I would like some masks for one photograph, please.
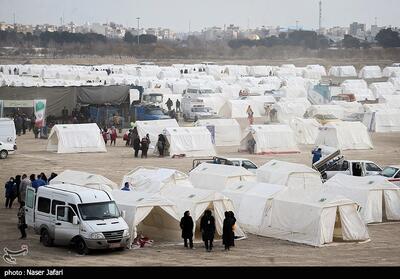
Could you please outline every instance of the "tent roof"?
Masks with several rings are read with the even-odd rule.
[[[338,186],[342,187],[353,188],[363,190],[378,190],[382,189],[387,190],[400,190],[396,185],[388,181],[386,177],[380,176],[374,176],[356,177],[341,173],[338,173],[327,181],[324,185],[330,187],[338,187]]]
[[[244,168],[235,166],[224,165],[208,163],[201,163],[201,164],[191,171],[190,173],[196,173],[206,175],[213,175],[226,177],[245,176],[254,176],[254,174]]]
[[[102,187],[100,185],[105,185],[112,189],[118,189],[117,184],[103,176],[86,172],[70,170],[65,170],[50,181],[50,184],[60,184],[64,183],[93,188]],[[103,189],[99,188],[97,189]]]

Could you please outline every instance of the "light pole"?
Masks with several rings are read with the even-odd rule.
[[[139,46],[139,23],[140,17],[135,18],[137,19],[137,43]]]

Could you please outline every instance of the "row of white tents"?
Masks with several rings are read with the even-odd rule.
[[[240,167],[202,163],[190,172],[189,176],[176,170],[158,168],[140,167],[126,174],[122,180],[122,186],[128,181],[131,185],[131,191],[120,191],[116,185],[104,178],[93,174],[69,171],[60,174],[51,184],[69,183],[81,186],[107,190],[113,195],[119,207],[127,212],[126,220],[134,237],[140,232],[155,239],[170,241],[177,241],[180,237],[179,220],[185,211],[189,210],[195,222],[195,238],[200,240],[199,221],[205,209],[211,209],[216,219],[217,237],[221,237],[224,211],[234,211],[238,222],[235,232],[236,236],[245,237],[245,232],[270,237],[316,246],[321,246],[338,241],[365,241],[370,239],[366,224],[387,221],[400,220],[400,189],[382,177],[355,177],[338,174],[323,184],[318,172],[303,165],[275,160],[271,160],[258,169],[255,175]]]

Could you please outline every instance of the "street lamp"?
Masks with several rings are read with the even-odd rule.
[[[137,43],[139,46],[139,23],[140,17],[135,18],[137,19]]]

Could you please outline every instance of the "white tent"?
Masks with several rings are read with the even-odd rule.
[[[312,190],[317,190],[321,189],[322,185],[321,177],[319,172],[305,165],[301,164],[275,160],[271,160],[257,169],[257,181],[272,184],[284,185],[293,189]]]
[[[111,191],[114,189],[119,189],[118,185],[112,181],[101,175],[94,174],[80,171],[66,170],[61,173],[51,180],[49,184],[53,185],[54,184],[71,184],[89,188]]]
[[[364,101],[365,99],[370,100],[374,100],[376,99],[374,95],[370,89],[368,87],[366,81],[362,80],[346,80],[341,84],[342,92],[345,94],[354,94],[356,101]]]
[[[241,129],[239,123],[234,119],[201,119],[196,122],[194,126],[213,126],[215,133],[215,146],[237,146],[240,144],[241,136]]]
[[[369,131],[374,132],[382,133],[393,132],[400,132],[400,109],[384,109],[386,110],[381,110],[366,112],[364,115],[363,122],[365,126],[367,126]]]
[[[246,231],[259,235],[276,238],[319,247],[336,241],[337,238],[347,241],[361,241],[369,239],[368,231],[360,216],[357,211],[357,205],[352,201],[344,198],[328,195],[319,191],[294,191],[281,185],[261,183],[243,182],[239,182],[228,187],[223,193],[233,200],[237,213],[238,221]]]
[[[316,64],[318,65],[307,65],[306,68],[312,70],[319,72],[319,73],[321,76],[325,76],[327,75],[326,70],[324,66],[320,65]]]
[[[272,70],[272,67],[268,66],[250,66],[248,70],[249,74],[253,76],[260,77],[265,76],[269,76]]]
[[[400,109],[400,95],[383,95],[385,96],[381,96],[380,100],[379,98],[380,103],[383,103],[387,105],[389,109],[390,108],[395,109]]]
[[[382,73],[383,77],[391,77],[393,75],[400,75],[400,67],[386,67],[384,68]]]
[[[344,119],[345,115],[345,110],[342,106],[330,104],[328,105],[312,105],[307,111],[307,113],[309,117],[313,117],[317,115],[332,115],[339,119]]]
[[[294,132],[296,141],[301,144],[314,144],[318,135],[319,131],[319,127],[321,127],[321,124],[316,120],[312,118],[308,119],[299,118],[295,118],[291,120],[289,124],[293,131]]]
[[[400,75],[399,77],[395,77],[389,78],[389,80],[388,81],[392,83],[396,91],[400,91]]]
[[[294,87],[284,86],[279,90],[282,94],[284,98],[285,97],[290,100],[290,99],[297,98],[306,98],[307,96],[307,92],[305,88],[301,87]]]
[[[342,150],[361,149],[373,149],[373,145],[366,126],[360,122],[337,122],[333,123],[330,123],[320,128],[320,130],[316,142],[317,145],[325,145],[337,148]]]
[[[184,154],[186,157],[207,156],[215,156],[216,154],[212,141],[211,134],[206,127],[176,127],[174,128],[167,128],[164,130],[164,134],[166,137],[169,144],[169,150],[166,150],[172,158],[175,155],[180,155]]]
[[[221,108],[219,112],[219,116],[220,115],[227,118],[244,118],[248,117],[247,113],[247,109],[249,105],[252,109],[254,113],[253,117],[260,117],[262,112],[260,112],[259,107],[254,100],[230,100],[225,103]]]
[[[235,166],[224,165],[208,163],[201,163],[189,173],[190,180],[194,186],[194,187],[199,188],[213,190],[220,192],[228,186],[235,182],[242,181],[256,181],[256,176],[252,173],[244,168]]]
[[[332,66],[329,71],[328,75],[330,76],[341,77],[355,77],[358,75],[354,66]]]
[[[58,153],[69,153],[92,152],[107,152],[104,141],[101,135],[99,127],[94,123],[89,123],[87,124],[64,124],[54,125],[49,136],[47,146],[47,151],[55,151]]]
[[[382,78],[382,71],[380,67],[378,66],[365,66],[360,70],[359,74],[359,78],[367,79],[378,78]]]
[[[158,194],[134,191],[113,190],[112,194],[119,209],[126,211],[125,218],[124,218],[129,227],[131,238],[131,244],[136,235],[140,234],[154,240],[163,241],[179,241],[181,237],[181,231],[179,226],[180,220],[175,204],[164,197]]]
[[[388,95],[392,95],[395,93],[395,89],[393,84],[390,82],[376,82],[378,83],[374,83],[370,84],[369,88],[371,89],[375,97],[376,98],[380,98],[381,96]]]
[[[163,134],[164,128],[180,127],[175,119],[165,119],[163,120],[159,120],[139,121],[135,121],[136,125],[140,138],[142,138],[146,136],[146,134],[149,134],[151,143],[150,144],[150,148],[154,148],[155,147],[158,140],[158,138],[159,134]]]
[[[245,151],[248,150],[248,144],[249,140],[254,139],[256,143],[254,150],[255,154],[276,153],[290,153],[299,152],[296,142],[294,133],[292,129],[287,125],[252,125],[244,131],[244,137],[241,141],[240,148],[241,151]]]
[[[212,210],[216,221],[217,234],[222,236],[222,227],[225,211],[235,211],[231,200],[216,191],[204,189],[194,188],[188,183],[187,176],[183,176],[180,172],[169,169],[140,167],[124,176],[124,181],[131,181],[133,190],[140,192],[152,193],[156,193],[171,201],[176,205],[179,216],[183,216],[184,212],[189,210],[195,224],[195,238],[199,239],[200,235],[199,227],[200,219],[206,209]],[[244,237],[245,235],[238,225],[235,230],[235,235]]]
[[[342,195],[356,202],[360,207],[360,212],[363,218],[366,223],[381,222],[384,220],[400,220],[400,188],[388,181],[385,177],[381,176],[356,177],[338,173],[324,184],[324,188],[329,192]]]
[[[273,106],[277,111],[277,118],[280,123],[289,123],[291,119],[298,117],[302,118],[307,110],[311,105],[307,98],[295,98],[291,99],[285,98],[281,98],[278,102],[273,105]]]

